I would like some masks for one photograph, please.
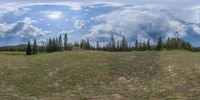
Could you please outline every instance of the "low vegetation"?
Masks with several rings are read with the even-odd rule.
[[[77,49],[72,51],[58,52],[47,54],[40,54],[31,56],[3,54],[0,54],[0,99],[3,100],[111,100],[135,100],[133,99],[140,100],[148,99],[152,100],[169,99],[189,100],[188,99],[196,100],[200,99],[200,53],[196,52],[182,51],[149,51],[145,52],[141,51],[125,52],[112,52],[90,51],[86,51]]]

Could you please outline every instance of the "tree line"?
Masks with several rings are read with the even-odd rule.
[[[120,51],[146,51],[155,50],[159,51],[166,50],[173,50],[175,49],[182,50],[180,49],[185,50],[193,50],[193,47],[191,43],[190,42],[186,42],[186,41],[182,39],[177,37],[178,38],[169,38],[165,41],[162,40],[161,36],[159,37],[156,45],[152,45],[150,42],[150,40],[145,41],[141,42],[141,41],[139,42],[136,38],[134,45],[129,44],[125,36],[124,35],[121,41],[117,40],[116,41],[112,35],[110,41],[106,46],[102,46],[104,47],[99,46],[99,42],[97,40],[96,46],[96,50],[107,51],[117,52]]]
[[[59,37],[51,38],[46,42],[43,42],[42,45],[38,46],[37,41],[38,40],[34,39],[33,46],[29,40],[28,42],[26,52],[27,55],[34,55],[39,53],[40,52],[45,52],[49,53],[59,51],[70,50],[72,49],[72,45],[68,43],[68,39],[67,34],[66,35],[65,33],[63,38],[61,34]]]
[[[128,42],[125,36],[123,36],[121,40],[116,40],[112,34],[110,40],[108,43],[101,46],[99,41],[96,42],[96,44],[92,44],[89,39],[90,38],[83,39],[79,42],[75,42],[74,44],[68,43],[68,38],[66,33],[63,38],[61,34],[59,37],[51,38],[46,42],[45,42],[40,46],[37,45],[37,42],[35,38],[32,46],[30,41],[28,41],[26,52],[27,55],[37,54],[39,52],[45,52],[49,53],[53,52],[58,51],[72,50],[73,47],[80,47],[81,49],[88,50],[107,51],[115,52],[136,51],[146,51],[155,50],[159,51],[166,50],[172,50],[176,49],[181,50],[189,50],[193,51],[194,49],[191,43],[184,40],[180,38],[169,38],[166,40],[164,42],[160,35],[155,46],[155,43],[153,46],[150,41],[150,40],[145,41],[141,42],[142,41],[135,40],[135,43],[132,45]]]

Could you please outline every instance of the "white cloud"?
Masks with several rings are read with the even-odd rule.
[[[192,19],[194,23],[200,23],[200,6],[193,6],[195,7],[191,7],[190,10],[193,14],[190,15],[192,15],[191,18]]]
[[[137,38],[141,40],[145,40],[149,38],[155,40],[155,36],[162,35],[166,37],[177,37],[175,36],[183,37],[187,36],[188,32],[188,28],[191,28],[191,31],[195,33],[200,35],[200,30],[199,26],[193,24],[200,23],[200,6],[190,7],[183,7],[187,10],[180,8],[175,9],[175,10],[159,4],[138,5],[138,4],[133,5],[129,5],[118,2],[112,3],[114,2],[89,2],[91,3],[85,2],[58,2],[54,3],[20,3],[22,4],[17,3],[5,4],[0,7],[0,20],[3,15],[9,12],[14,12],[14,14],[19,15],[26,13],[30,10],[28,7],[38,5],[59,5],[66,6],[73,10],[78,11],[83,9],[87,7],[97,7],[96,4],[102,4],[101,7],[114,6],[118,6],[122,8],[113,12],[104,14],[97,17],[92,18],[94,21],[103,22],[98,25],[94,25],[90,30],[90,33],[85,36],[98,39],[106,40],[106,38],[110,38],[110,34],[115,34],[115,37],[118,38],[124,35],[131,40]],[[42,30],[37,28],[33,26],[31,20],[25,19],[27,20],[22,20],[15,23],[10,24],[4,23],[0,23],[0,35],[3,36],[10,34],[11,35],[10,31],[11,31],[15,28],[19,28],[15,35],[17,36],[21,35],[21,37],[26,37],[25,34],[31,37],[37,36],[43,33],[47,33]],[[77,30],[82,30],[86,28],[86,23],[85,19],[83,20],[76,16],[72,19],[74,21],[74,25]],[[59,17],[53,15],[60,15],[61,12],[57,11],[57,12],[48,11],[48,15],[53,16],[52,18]],[[174,15],[178,12],[178,16],[174,16],[173,16],[167,13],[171,13]],[[169,7],[175,8],[177,7],[173,5]],[[192,25],[186,24],[190,22],[192,23]],[[65,19],[66,22],[71,20]],[[181,20],[186,22],[187,23],[181,22]],[[45,19],[41,19],[42,22]],[[24,12],[19,12],[22,10]]]
[[[199,27],[195,25],[193,27],[193,31],[199,35],[200,35],[200,27]]]
[[[62,16],[62,12],[60,11],[40,11],[40,13],[47,15],[48,18],[53,19],[60,19]]]
[[[31,9],[29,8],[20,8],[16,9],[13,13],[14,15],[19,16],[20,16],[27,13],[31,11]]]
[[[85,20],[77,19],[76,18],[74,25],[74,27],[78,30],[82,30],[86,28],[86,24]]]
[[[101,24],[96,25],[92,27],[89,33],[90,34],[86,34],[87,37],[96,38],[107,38],[112,34],[117,35],[115,36],[120,36],[124,35],[129,38],[130,41],[135,41],[133,40],[138,39],[142,41],[144,40],[151,39],[151,41],[153,41],[157,40],[158,36],[162,36],[166,38],[169,37],[185,37],[187,34],[187,30],[189,25],[185,25],[187,24],[181,22],[173,16],[170,15],[167,11],[165,6],[155,5],[140,5],[136,6],[130,6],[126,7],[123,9],[118,10],[111,13],[101,15],[91,19],[96,20],[102,22]]]
[[[50,32],[47,31],[43,31],[43,30],[36,27],[31,24],[37,22],[33,20],[32,20],[29,18],[25,18],[24,20],[18,21],[15,23],[10,24],[4,23],[0,23],[0,36],[5,38],[9,37],[16,38],[20,38],[22,40],[27,40],[37,37],[47,36]]]

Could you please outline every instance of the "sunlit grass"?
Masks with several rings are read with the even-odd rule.
[[[16,56],[21,55],[25,55],[27,53],[23,52],[0,52],[0,54],[8,55],[12,55]]]

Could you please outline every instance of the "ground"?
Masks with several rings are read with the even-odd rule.
[[[22,53],[12,54],[14,53],[0,53],[0,100],[136,100],[160,100],[162,99],[167,100],[169,99],[192,100],[200,99],[200,53],[196,52],[182,51],[166,51],[158,52],[154,51],[140,52],[103,52],[91,51],[75,50],[73,51],[59,52],[48,54],[42,54],[31,56],[26,56]]]

